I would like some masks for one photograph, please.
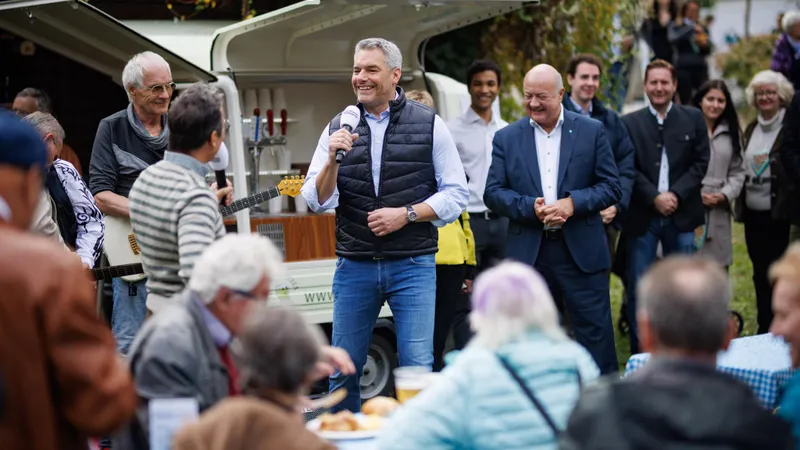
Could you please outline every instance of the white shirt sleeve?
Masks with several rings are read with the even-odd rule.
[[[456,220],[465,209],[468,203],[469,197],[465,172],[454,141],[451,134],[442,118],[438,114],[435,118],[433,142],[433,160],[435,176],[438,187],[438,192],[423,202],[430,206],[437,215],[438,220],[433,220],[432,224],[437,227],[442,227]]]
[[[58,177],[72,204],[77,226],[76,252],[82,261],[92,269],[102,249],[104,241],[104,219],[88,187],[72,164],[66,161],[57,159],[54,164]]]
[[[306,201],[310,209],[316,213],[324,212],[324,211],[338,207],[338,200],[339,196],[338,185],[334,190],[330,197],[320,206],[316,186],[316,177],[329,160],[329,125],[326,125],[320,137],[301,191],[301,195]]]

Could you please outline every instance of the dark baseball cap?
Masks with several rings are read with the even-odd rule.
[[[39,132],[33,125],[25,122],[13,112],[0,109],[0,165],[9,165],[25,170],[35,166],[39,166],[44,173],[46,169],[46,148]]]

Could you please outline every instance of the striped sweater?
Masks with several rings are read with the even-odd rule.
[[[129,196],[131,224],[141,251],[144,272],[147,276],[148,308],[155,311],[151,304],[152,296],[167,298],[180,291],[186,286],[196,260],[209,244],[226,233],[216,197],[205,182],[204,175],[208,170],[207,166],[188,155],[167,151],[163,160],[145,169],[134,183]]]

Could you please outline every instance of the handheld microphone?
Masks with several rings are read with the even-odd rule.
[[[229,161],[229,153],[223,141],[214,159],[210,160],[208,164],[215,173],[218,189],[222,189],[227,187],[227,180],[225,172]],[[220,201],[223,203],[224,199]]]
[[[341,113],[340,120],[341,128],[346,130],[351,133],[359,123],[361,116],[360,110],[356,106],[350,105]],[[336,156],[336,163],[340,164],[345,154],[345,149],[337,149]]]

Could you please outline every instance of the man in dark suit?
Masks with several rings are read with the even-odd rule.
[[[564,89],[561,75],[550,65],[538,65],[529,71],[523,82],[525,106],[530,118],[522,119],[497,132],[493,141],[493,153],[484,198],[489,209],[509,218],[507,257],[532,265],[544,276],[557,302],[562,300],[570,315],[577,341],[587,348],[603,373],[617,371],[617,364],[610,310],[608,270],[611,264],[601,211],[619,202],[622,195],[613,153],[601,123],[563,109],[562,104]]]
[[[636,151],[635,158],[636,176],[629,211],[624,224],[627,248],[626,290],[628,297],[628,317],[635,318],[637,282],[655,259],[660,240],[664,257],[676,253],[691,254],[695,251],[694,230],[705,223],[705,214],[701,196],[701,182],[706,173],[709,159],[709,142],[706,126],[701,111],[692,107],[673,104],[672,99],[677,87],[676,71],[671,64],[662,60],[656,60],[647,65],[643,87],[651,105],[624,116],[623,121],[627,127]],[[630,344],[632,354],[639,351],[636,321],[631,320]]]

